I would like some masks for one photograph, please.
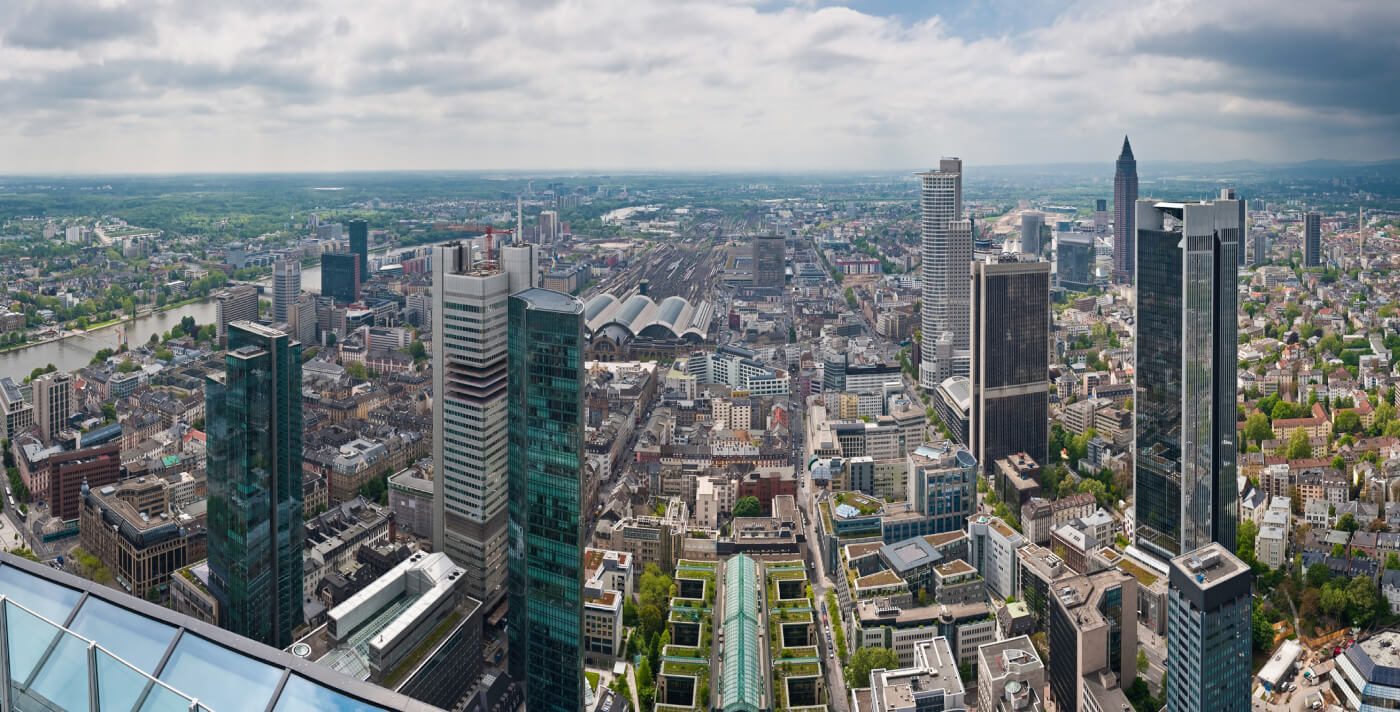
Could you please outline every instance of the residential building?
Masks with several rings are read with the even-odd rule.
[[[1040,712],[1044,711],[1045,668],[1029,638],[1022,636],[983,645],[978,649],[978,712]]]
[[[969,348],[969,268],[973,254],[972,222],[962,218],[962,160],[957,158],[943,158],[938,170],[921,173],[920,217],[922,271],[922,339],[920,383],[925,390],[932,391],[947,378],[954,375],[968,375],[967,352]]]
[[[248,321],[236,321],[228,326],[225,372],[209,374],[205,382],[206,410],[210,588],[217,600],[221,626],[233,632],[279,648],[290,644],[293,630],[302,623],[302,453],[301,344],[283,332]]]
[[[532,287],[509,297],[509,515],[510,668],[512,677],[523,686],[528,707],[536,709],[578,710],[583,701],[583,611],[581,586],[584,549],[579,476],[583,462],[584,309],[581,300],[556,292]]]
[[[259,300],[257,288],[251,285],[236,285],[222,290],[214,295],[216,307],[216,334],[220,344],[226,344],[229,325],[237,321],[257,321],[259,313]]]
[[[1235,201],[1171,203],[1140,200],[1136,211],[1138,265],[1136,300],[1138,324],[1135,413],[1136,417],[1135,532],[1139,546],[1165,560],[1215,540],[1234,548],[1238,515],[1236,471],[1236,396],[1237,341],[1236,288],[1239,208]],[[1191,365],[1189,372],[1182,374],[1182,363]]]
[[[1014,453],[1025,453],[1039,463],[1047,458],[1048,439],[1050,291],[1048,262],[976,262],[972,264],[970,385],[972,390],[971,417],[969,424],[970,448],[987,476],[994,472],[996,461]]]
[[[1250,709],[1250,692],[1252,676],[1252,571],[1219,542],[1211,543],[1173,558],[1170,563],[1166,666],[1174,673],[1168,677],[1166,711],[1171,712],[1244,712]]]
[[[1117,569],[1107,569],[1096,573],[1058,580],[1051,591],[1050,616],[1047,628],[1049,651],[1047,667],[1050,696],[1057,709],[1109,711],[1123,709],[1107,701],[1119,697],[1126,704],[1124,693],[1136,676],[1137,628],[1137,585],[1133,577]]]
[[[1126,134],[1121,151],[1117,160],[1114,179],[1114,240],[1113,244],[1114,266],[1113,280],[1118,283],[1133,284],[1136,273],[1136,246],[1135,213],[1138,200],[1138,179],[1135,159]]]

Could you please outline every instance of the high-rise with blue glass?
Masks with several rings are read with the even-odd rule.
[[[1252,570],[1220,543],[1212,543],[1172,559],[1170,563],[1167,620],[1166,668],[1170,671],[1166,685],[1166,711],[1171,712],[1247,712],[1251,706],[1252,656]]]
[[[1215,541],[1234,551],[1238,518],[1236,472],[1237,258],[1240,230],[1238,201],[1229,200],[1195,203],[1170,203],[1144,199],[1137,202],[1136,375],[1135,409],[1136,465],[1135,475],[1136,537],[1139,546],[1165,560]]]
[[[516,682],[523,685],[529,710],[572,711],[583,707],[583,653],[582,554],[585,546],[580,518],[584,423],[583,382],[584,373],[583,304],[576,298],[554,291],[531,287],[509,298],[509,516],[508,541],[510,624],[509,670]]]
[[[248,321],[230,323],[224,373],[206,377],[209,584],[218,605],[220,627],[280,649],[292,643],[292,632],[302,621],[302,463],[301,344],[281,331]]]

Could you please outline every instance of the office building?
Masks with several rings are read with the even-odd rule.
[[[1135,533],[1138,545],[1164,560],[1216,541],[1234,549],[1238,516],[1236,474],[1237,259],[1239,210],[1236,201],[1169,203],[1140,199],[1136,215],[1139,267],[1135,296],[1138,325],[1135,411],[1136,459],[1135,485],[1136,497]]]
[[[305,662],[292,654],[259,645],[201,621],[70,574],[5,553],[0,553],[0,582],[4,583],[3,618],[9,628],[6,665],[0,666],[0,685],[6,690],[7,710],[159,709],[164,710],[265,710],[359,710],[365,712],[435,712],[438,708]]]
[[[242,320],[254,321],[258,319],[259,301],[257,289],[251,285],[239,285],[222,290],[215,295],[216,309],[216,334],[221,345],[226,343],[229,324]]]
[[[1219,195],[1219,199],[1237,201],[1239,214],[1238,220],[1239,234],[1237,253],[1237,265],[1243,268],[1246,264],[1246,244],[1250,236],[1250,232],[1247,220],[1247,201],[1239,198],[1237,190],[1233,188],[1221,188]]]
[[[969,552],[968,561],[984,578],[989,592],[1002,599],[1013,597],[1018,589],[1019,565],[1016,551],[1027,543],[1026,538],[999,518],[985,515],[978,515],[967,520],[967,528]]]
[[[1113,281],[1119,283],[1132,283],[1135,275],[1136,255],[1136,204],[1138,200],[1138,180],[1136,162],[1126,134],[1122,148],[1116,163],[1114,182],[1114,239],[1113,246],[1114,264]]]
[[[1037,462],[1047,461],[1048,435],[1050,292],[1050,266],[1048,262],[1007,262],[992,263],[978,262],[972,263],[971,298],[971,384],[972,398],[969,427],[970,448],[986,474],[994,471],[996,461],[1014,453],[1025,453]]]
[[[1395,706],[1395,700],[1400,699],[1400,631],[1381,631],[1347,648],[1336,660],[1331,679],[1346,709],[1353,710],[1389,709]]]
[[[557,211],[549,210],[544,210],[539,213],[538,219],[539,243],[543,245],[548,245],[552,244],[558,240],[560,236],[560,223]]]
[[[354,219],[347,222],[349,241],[349,251],[359,258],[359,273],[362,282],[369,280],[370,272],[368,241],[368,229],[367,222],[362,219]]]
[[[939,169],[921,173],[920,220],[922,271],[922,340],[920,382],[925,391],[934,391],[944,379],[954,375],[967,376],[967,351],[969,347],[969,266],[973,256],[972,222],[962,218],[962,161],[957,158],[941,159]]]
[[[869,685],[869,689],[851,689],[852,709],[873,712],[913,712],[917,710],[964,710],[965,689],[960,677],[959,659],[955,657],[947,637],[939,636],[917,644],[915,648],[915,662],[912,666],[889,670],[881,668],[871,671],[869,680],[849,680],[850,687]]]
[[[156,477],[140,477],[117,483],[82,488],[81,496],[80,540],[84,549],[94,555],[111,571],[116,582],[128,593],[152,600],[163,599],[170,586],[171,575],[177,570],[206,557],[207,535],[203,521],[171,510],[166,480]]]
[[[88,448],[53,453],[46,459],[49,473],[49,490],[45,495],[49,501],[52,517],[66,521],[79,519],[84,486],[96,488],[117,482],[125,474],[121,462],[120,445],[117,441]]]
[[[434,248],[434,302],[431,312],[433,334],[434,431],[440,435],[433,440],[434,475],[432,525],[433,549],[446,553],[467,572],[467,594],[483,602],[489,612],[506,596],[508,444],[508,299],[511,294],[535,286],[534,245],[503,248],[507,270],[476,262],[469,244],[456,242]]]
[[[1039,256],[1044,246],[1043,235],[1045,225],[1043,213],[1030,211],[1021,213],[1021,226],[1020,251],[1026,255]]]
[[[66,429],[74,398],[72,375],[61,372],[52,372],[41,375],[33,380],[31,385],[34,403],[34,418],[44,442],[51,443],[56,436]]]
[[[1137,581],[1119,569],[1107,569],[1088,575],[1060,579],[1054,582],[1049,604],[1047,673],[1050,695],[1056,709],[1107,712],[1131,708],[1124,693],[1136,677],[1137,627]]]
[[[289,645],[294,629],[302,623],[303,518],[301,344],[280,331],[248,321],[230,324],[224,373],[206,376],[207,460],[210,588],[218,602],[220,627],[278,648]]]
[[[300,295],[289,309],[289,318],[287,322],[293,336],[304,344],[317,344],[317,334],[318,322],[316,297],[309,295]]]
[[[1108,230],[1109,224],[1106,199],[1096,199],[1094,218],[1094,228],[1096,234],[1103,234]]]
[[[927,520],[927,533],[942,533],[962,530],[975,505],[976,500],[975,487],[978,469],[977,462],[971,453],[960,447],[940,447],[929,443],[911,449],[906,456],[907,469],[905,498],[912,508]]]
[[[753,271],[753,284],[754,288],[781,290],[785,283],[785,240],[782,235],[775,233],[753,236],[751,243]]]
[[[1261,230],[1252,233],[1250,239],[1251,261],[1251,265],[1256,268],[1268,264],[1270,257],[1270,249],[1269,236],[1267,231]]]
[[[584,538],[581,517],[584,416],[583,391],[583,302],[561,293],[532,287],[509,298],[509,502],[510,520],[509,551],[510,629],[509,668],[515,681],[523,686],[529,710],[575,710],[583,707],[583,607],[582,594]]]
[[[1064,289],[1072,291],[1086,291],[1096,285],[1096,249],[1092,235],[1085,233],[1059,233],[1056,240],[1056,265],[1059,284]]]
[[[1321,214],[1316,212],[1307,212],[1304,216],[1304,238],[1303,242],[1304,250],[1304,267],[1316,267],[1321,266]]]
[[[1210,543],[1200,548],[1173,558],[1170,563],[1167,620],[1167,668],[1172,671],[1167,684],[1167,712],[1244,712],[1249,711],[1252,676],[1252,571],[1220,543]]]
[[[327,252],[321,255],[321,291],[322,295],[333,298],[337,304],[350,304],[359,301],[362,278],[358,256],[352,253]]]
[[[978,712],[1041,712],[1044,708],[1045,668],[1029,638],[1022,636],[983,645],[978,648]]]
[[[295,312],[301,289],[301,264],[297,257],[278,260],[273,266],[273,291],[272,318],[274,322],[292,324],[296,318]]]
[[[0,411],[3,411],[4,421],[4,431],[0,434],[6,439],[13,440],[35,424],[35,410],[33,404],[26,400],[23,391],[13,378],[7,376],[0,379]]]

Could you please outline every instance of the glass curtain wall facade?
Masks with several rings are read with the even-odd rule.
[[[1137,462],[1135,476],[1138,545],[1165,559],[1216,541],[1234,551],[1237,525],[1235,373],[1237,361],[1236,289],[1239,209],[1236,201],[1186,204],[1140,200],[1137,212],[1137,373],[1135,415]]]
[[[353,303],[359,300],[362,278],[357,255],[350,253],[322,253],[322,295],[333,298],[337,303],[344,304]]]
[[[347,222],[350,252],[358,257],[359,263],[359,273],[362,280],[367,280],[369,275],[368,244],[368,227],[366,221],[361,219],[355,219]]]
[[[580,710],[583,704],[582,589],[582,557],[584,544],[580,515],[583,468],[583,304],[573,296],[534,287],[511,296],[509,303],[509,530],[510,670],[513,678],[524,686],[528,709],[549,711]]]
[[[996,460],[1023,451],[1038,463],[1045,463],[1048,445],[1049,339],[1050,311],[1049,301],[1050,269],[1049,262],[1019,262],[985,263],[972,263],[972,412],[969,427],[972,452],[985,474],[994,471]]]
[[[238,634],[281,649],[291,643],[293,630],[302,622],[302,554],[304,533],[302,525],[302,459],[301,344],[280,331],[244,320],[230,324],[224,374],[211,374],[206,381],[209,556],[211,590],[219,605],[220,626]]]

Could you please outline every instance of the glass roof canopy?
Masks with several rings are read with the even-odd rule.
[[[39,564],[0,553],[0,711],[75,710],[149,712],[285,712],[293,710],[324,710],[328,712],[372,712],[392,710],[435,712],[438,708],[357,680],[163,608]]]

